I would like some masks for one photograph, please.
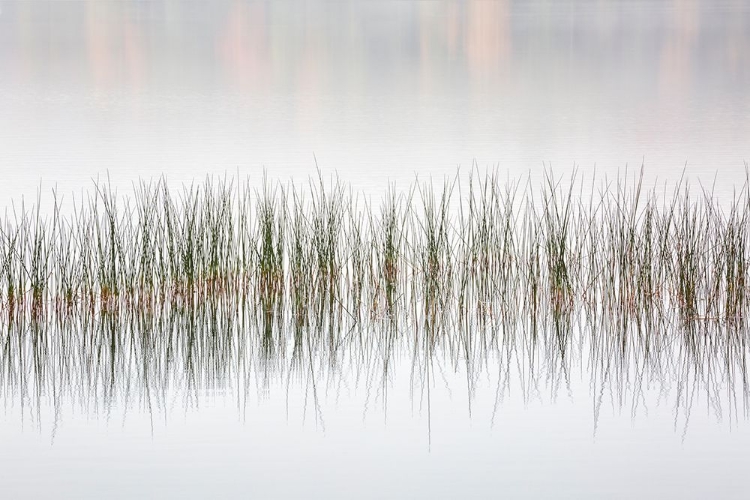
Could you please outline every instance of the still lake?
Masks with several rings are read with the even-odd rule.
[[[166,177],[171,188],[224,175],[302,182],[317,173],[334,174],[377,208],[390,181],[404,192],[419,178],[441,180],[460,171],[495,169],[500,177],[542,183],[545,165],[565,177],[577,166],[579,178],[603,180],[644,167],[645,186],[674,185],[683,176],[727,199],[744,184],[750,145],[750,3],[744,1],[410,1],[86,1],[0,0],[0,207],[6,216],[41,188],[41,204],[47,208],[53,188],[69,201],[93,190],[92,179],[106,179],[125,196],[137,180]],[[293,337],[279,337],[276,350],[266,351],[257,331],[213,312],[196,325],[179,312],[173,322],[159,324],[160,339],[183,339],[187,330],[203,341],[197,347],[178,340],[146,345],[143,324],[99,317],[96,324],[52,324],[36,333],[3,318],[0,351],[0,498],[306,498],[310,497],[497,498],[746,498],[750,443],[747,344],[729,353],[706,347],[686,356],[683,342],[666,342],[658,353],[636,348],[602,363],[587,320],[570,321],[565,349],[541,343],[465,351],[449,342],[434,353],[423,352],[406,325],[393,343],[373,324],[366,325],[367,341],[344,334],[336,345],[307,346],[301,361],[292,356]],[[706,336],[729,336],[722,324]],[[214,331],[224,332],[223,344],[212,341]],[[129,339],[109,349],[105,340]],[[683,338],[677,327],[664,333]]]

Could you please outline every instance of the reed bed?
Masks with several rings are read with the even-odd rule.
[[[186,392],[239,385],[266,390],[273,380],[303,380],[317,402],[317,386],[337,379],[358,380],[384,403],[393,375],[407,365],[415,392],[429,405],[429,389],[447,372],[463,372],[469,392],[491,370],[497,377],[498,401],[515,380],[526,399],[548,385],[554,392],[567,385],[577,368],[589,374],[597,413],[605,400],[636,411],[649,387],[678,388],[674,405],[688,413],[698,387],[715,412],[748,415],[748,260],[750,201],[747,182],[731,200],[722,200],[682,179],[670,189],[644,190],[641,176],[617,178],[612,182],[585,181],[574,174],[563,181],[547,171],[541,186],[474,171],[436,184],[418,181],[403,193],[391,186],[380,203],[373,203],[334,178],[317,177],[304,187],[265,180],[258,186],[242,179],[213,179],[172,192],[165,180],[135,185],[132,196],[120,196],[105,184],[95,184],[89,195],[66,210],[55,193],[52,212],[46,217],[38,207],[9,207],[0,227],[0,395],[20,394],[21,403],[72,400],[97,408],[136,396],[147,407],[165,407],[170,388]]]
[[[645,191],[639,177],[587,184],[574,175],[563,182],[548,171],[541,187],[517,181],[503,183],[495,173],[483,175],[473,171],[466,181],[457,176],[438,186],[418,181],[404,193],[391,188],[380,205],[354,193],[336,179],[319,178],[302,187],[265,180],[259,187],[238,179],[209,179],[173,195],[164,180],[136,185],[131,196],[120,196],[105,184],[95,184],[89,195],[65,212],[55,193],[52,215],[40,213],[39,207],[8,207],[0,225],[0,308],[5,322],[14,315],[51,316],[119,311],[129,308],[148,311],[173,302],[188,305],[212,296],[230,296],[253,314],[292,311],[300,324],[308,324],[311,313],[345,314],[363,320],[405,313],[431,323],[446,315],[535,319],[546,312],[558,315],[581,311],[594,318],[604,314],[614,321],[644,320],[664,309],[676,311],[684,321],[705,320],[741,322],[746,318],[750,203],[747,183],[731,200],[720,200],[703,190],[692,190],[684,179],[669,192]]]

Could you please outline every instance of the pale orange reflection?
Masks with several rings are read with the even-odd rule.
[[[467,2],[466,7],[466,51],[465,55],[470,72],[477,75],[492,74],[496,73],[503,69],[509,62],[511,54],[510,21],[509,5],[507,0],[498,0],[494,1],[485,1]]]
[[[230,82],[238,88],[247,90],[267,87],[271,80],[271,52],[269,44],[269,35],[267,23],[268,8],[266,3],[250,3],[235,0],[228,11],[222,30],[217,36],[216,51],[224,74]]]
[[[659,90],[661,96],[675,98],[685,94],[689,89],[692,81],[693,63],[697,40],[700,33],[700,20],[697,1],[693,0],[672,0],[669,6],[672,10],[667,29],[667,37],[661,49],[659,56]]]
[[[106,87],[120,85],[138,89],[146,77],[146,65],[147,59],[142,32],[143,26],[129,16],[127,2],[117,3],[88,0],[85,5],[85,42],[88,66],[95,87]]]

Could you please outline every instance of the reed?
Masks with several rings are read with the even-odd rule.
[[[67,209],[55,191],[52,213],[41,213],[40,204],[8,206],[0,225],[0,306],[4,318],[21,315],[52,316],[161,308],[168,304],[190,305],[214,296],[241,305],[249,314],[283,315],[289,308],[302,328],[325,314],[334,324],[344,315],[363,321],[402,314],[436,327],[442,318],[455,314],[467,321],[503,320],[507,323],[528,323],[534,329],[545,314],[610,318],[612,322],[653,321],[655,314],[677,311],[685,324],[696,321],[743,322],[747,316],[750,201],[747,183],[724,205],[706,189],[695,195],[684,178],[669,193],[644,189],[641,172],[632,180],[627,174],[612,181],[584,181],[574,174],[564,181],[547,170],[541,187],[518,181],[502,182],[497,174],[471,171],[465,180],[459,175],[438,185],[418,181],[402,194],[390,186],[381,204],[366,203],[336,178],[326,182],[320,174],[305,187],[264,180],[258,188],[245,179],[209,179],[173,194],[165,180],[136,183],[131,196],[118,195],[107,182],[95,183],[90,193]]]

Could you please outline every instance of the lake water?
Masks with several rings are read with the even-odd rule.
[[[7,214],[14,203],[34,198],[41,184],[44,205],[55,186],[62,195],[92,191],[92,179],[107,177],[126,194],[134,181],[166,176],[173,188],[214,175],[284,180],[335,173],[355,191],[367,194],[376,208],[389,181],[405,191],[417,177],[441,180],[461,169],[496,169],[502,177],[541,180],[545,164],[564,177],[577,165],[579,176],[603,178],[644,167],[645,184],[676,183],[683,174],[726,199],[744,183],[750,151],[750,1],[484,1],[84,1],[0,0],[0,207]],[[293,358],[294,335],[280,332],[271,352],[257,326],[211,321],[198,325],[179,315],[151,345],[143,328],[123,318],[86,325],[14,325],[3,319],[0,378],[0,498],[404,497],[551,498],[746,498],[749,439],[746,344],[720,340],[734,337],[725,324],[704,332],[700,349],[673,327],[657,353],[637,342],[625,354],[592,345],[592,326],[579,319],[566,325],[565,348],[546,343],[461,352],[457,341],[426,352],[403,325],[398,343],[370,324],[366,340],[343,335],[337,344],[304,345],[302,359]],[[186,331],[201,340],[196,346],[185,342]]]

